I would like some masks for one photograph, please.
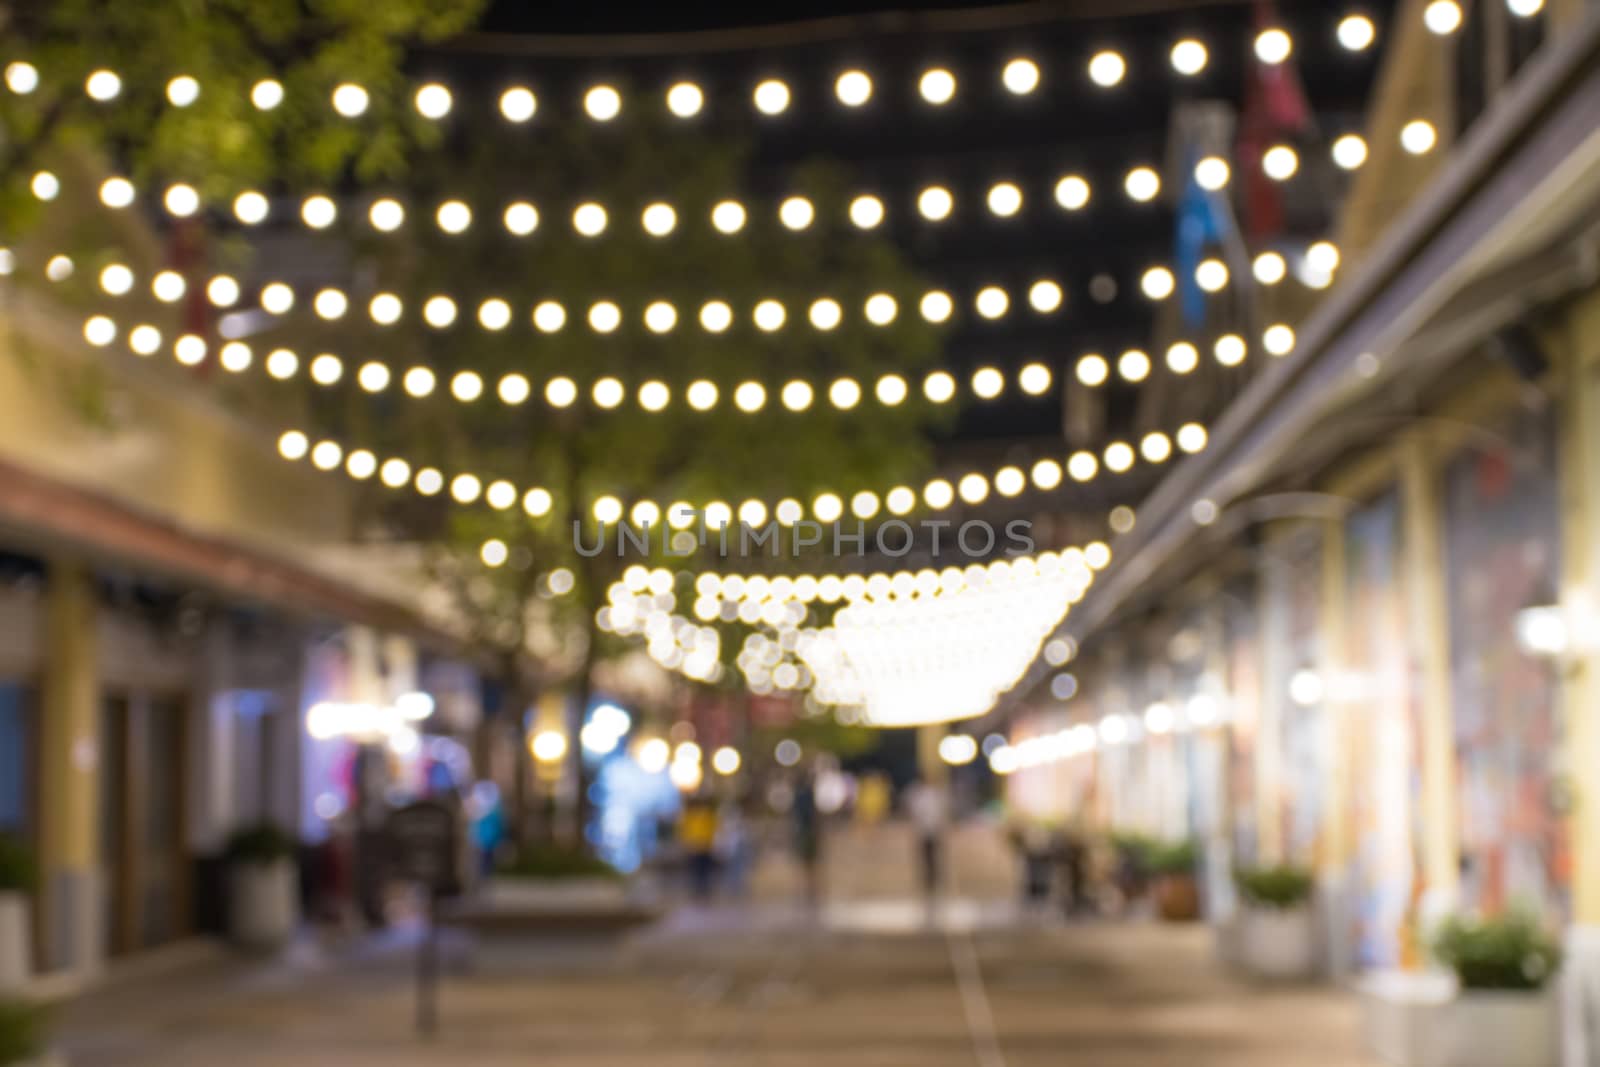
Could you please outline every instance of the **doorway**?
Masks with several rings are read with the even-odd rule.
[[[172,693],[112,692],[103,699],[101,711],[102,786],[101,790],[102,864],[107,877],[106,922],[108,955],[115,956],[150,948],[183,937],[191,928],[188,860],[186,856],[185,784],[188,779],[186,697]]]

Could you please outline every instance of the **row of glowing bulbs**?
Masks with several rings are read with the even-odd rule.
[[[1039,63],[1029,56],[1014,56],[1001,66],[999,82],[1009,94],[1024,97],[1035,93],[1044,81]],[[946,67],[929,67],[917,77],[917,94],[929,106],[942,107],[954,101],[958,90],[958,76]],[[867,71],[851,67],[835,76],[833,91],[840,104],[852,109],[866,106],[875,95],[875,81]],[[1120,86],[1129,71],[1126,59],[1115,49],[1102,49],[1092,54],[1085,68],[1090,81],[1104,90]],[[1173,43],[1168,55],[1172,71],[1186,78],[1202,74],[1210,63],[1210,52],[1204,42],[1190,36]],[[609,122],[622,115],[624,96],[615,86],[601,83],[589,87],[582,96],[584,114],[596,122]],[[442,83],[429,82],[416,88],[411,101],[418,115],[433,122],[445,119],[454,109],[454,93]],[[703,112],[707,95],[697,83],[685,80],[670,85],[663,95],[668,112],[681,119],[692,119]],[[779,116],[789,110],[793,95],[787,81],[767,77],[752,88],[751,101],[756,110],[766,116]],[[537,95],[525,86],[512,86],[501,93],[497,106],[506,120],[519,125],[533,119],[540,105]],[[354,120],[366,114],[372,104],[369,92],[359,84],[343,81],[330,91],[330,104],[338,115]],[[1338,22],[1336,39],[1350,52],[1366,51],[1376,40],[1376,27],[1367,16],[1352,13]],[[1286,30],[1274,27],[1262,30],[1254,40],[1254,53],[1262,63],[1275,66],[1290,58],[1294,41]],[[118,98],[124,89],[121,76],[109,69],[96,69],[85,78],[84,91],[93,100],[106,104]],[[4,72],[5,86],[18,95],[32,94],[42,82],[38,69],[21,60],[9,63]],[[198,101],[203,87],[195,77],[182,73],[168,80],[164,96],[173,107],[186,108]],[[276,110],[287,96],[281,82],[270,78],[257,81],[249,93],[252,105],[262,111]],[[1460,22],[1459,6],[1446,0],[1428,8],[1428,25],[1438,32],[1451,32]],[[1508,0],[1512,10],[1525,15],[1536,11],[1542,0]],[[1453,26],[1440,30],[1446,21],[1435,8],[1456,8]]]
[[[1101,747],[1129,744],[1145,738],[1208,729],[1221,723],[1222,709],[1219,700],[1210,694],[1201,692],[1179,706],[1160,700],[1148,706],[1141,715],[1108,714],[1095,723],[1081,722],[1052,733],[1037,735],[1013,744],[998,746],[989,754],[990,768],[1000,775],[1090,753]]]
[[[1004,220],[1019,216],[1029,200],[1028,193],[1016,182],[1004,180],[991,183],[982,196],[988,214]],[[958,199],[949,187],[935,183],[920,187],[914,201],[917,213],[926,221],[941,222],[954,216]],[[1054,180],[1049,197],[1062,209],[1074,213],[1087,207],[1094,193],[1090,181],[1079,174],[1067,173]],[[576,205],[569,216],[573,231],[586,238],[599,238],[612,227],[612,211],[599,201],[587,200]],[[664,239],[679,230],[680,209],[667,201],[652,201],[639,210],[639,224],[647,235]],[[330,228],[341,217],[341,207],[333,198],[319,192],[301,199],[297,219],[312,231]],[[537,204],[517,199],[500,210],[500,223],[508,233],[522,238],[534,234],[544,218]],[[468,232],[478,215],[464,200],[452,198],[435,205],[431,216],[439,231],[453,235]],[[410,211],[399,199],[387,195],[368,202],[364,218],[379,232],[394,232],[403,227]],[[873,231],[887,219],[889,210],[880,196],[863,192],[849,200],[846,217],[857,229]],[[785,230],[801,233],[818,219],[814,201],[802,195],[791,195],[779,201],[775,216]],[[744,231],[751,213],[740,199],[722,199],[711,207],[707,220],[716,232],[730,236]],[[1148,203],[1160,194],[1163,179],[1152,167],[1141,165],[1128,170],[1121,181],[1124,192],[1133,202]],[[1287,181],[1299,172],[1299,152],[1285,143],[1265,148],[1259,161],[1264,174],[1276,181]],[[266,222],[273,212],[269,198],[259,191],[248,190],[235,195],[230,210],[239,222],[252,226]],[[202,210],[202,196],[190,183],[169,184],[160,203],[174,217],[188,218]],[[1194,178],[1204,189],[1215,192],[1226,189],[1234,171],[1226,158],[1210,154],[1195,163]],[[1353,171],[1367,160],[1367,143],[1359,134],[1348,133],[1336,138],[1329,149],[1335,164]],[[115,176],[102,180],[99,191],[100,202],[114,209],[130,207],[137,198],[137,190],[126,177]],[[61,182],[54,172],[41,169],[32,178],[31,189],[38,199],[53,200],[61,193]],[[1412,134],[1402,133],[1402,145],[1421,151],[1417,144]]]
[[[1002,220],[1020,216],[1030,195],[1013,180],[992,182],[982,196],[989,215]],[[935,183],[922,186],[915,195],[915,211],[927,222],[943,222],[956,214],[957,198],[949,187]],[[573,231],[584,238],[598,238],[612,228],[612,210],[598,201],[586,200],[574,206],[569,217]],[[1090,181],[1080,174],[1067,173],[1054,180],[1049,197],[1064,211],[1077,212],[1087,207],[1094,192]],[[639,225],[647,235],[664,239],[679,230],[680,209],[667,201],[652,201],[639,210]],[[332,197],[319,193],[303,197],[296,217],[311,230],[326,230],[339,220],[342,208]],[[517,199],[500,210],[500,225],[513,236],[526,237],[536,232],[544,218],[537,204]],[[454,197],[436,205],[431,216],[439,231],[453,235],[467,232],[478,216],[472,205]],[[866,232],[877,228],[888,218],[888,208],[880,196],[862,192],[851,199],[845,212],[852,225]],[[409,211],[399,199],[387,195],[370,201],[364,214],[368,223],[379,232],[395,232],[405,224]],[[1123,174],[1122,189],[1133,202],[1150,203],[1161,193],[1163,179],[1155,169],[1139,164]],[[1283,183],[1300,171],[1300,154],[1289,144],[1275,144],[1264,150],[1258,163],[1269,178]],[[815,202],[801,194],[781,199],[775,215],[784,229],[798,233],[809,229],[817,219]],[[722,199],[711,207],[707,220],[716,232],[730,236],[744,231],[751,213],[740,199]],[[203,197],[191,184],[180,182],[168,186],[160,199],[165,210],[174,217],[190,218],[203,208]],[[259,191],[247,190],[234,197],[230,210],[239,222],[252,226],[267,222],[272,212],[270,199]],[[1214,193],[1229,187],[1233,166],[1221,155],[1209,155],[1196,162],[1193,174],[1198,184]],[[1331,142],[1330,156],[1341,169],[1357,169],[1368,159],[1368,143],[1357,133],[1345,133]],[[133,183],[123,176],[104,178],[98,193],[102,203],[116,210],[132,206],[138,195]],[[1438,138],[1432,124],[1418,118],[1405,126],[1400,135],[1401,145],[1416,155],[1430,150]],[[29,186],[37,199],[54,200],[63,187],[53,171],[36,171]]]
[[[1093,388],[1108,383],[1114,370],[1124,382],[1139,384],[1148,378],[1155,364],[1142,349],[1126,349],[1113,361],[1096,352],[1079,357],[1075,370],[1078,381]],[[776,389],[778,402],[791,413],[805,413],[816,403],[819,388],[806,380],[792,379]],[[855,378],[841,376],[828,384],[824,396],[834,410],[854,411],[869,394]],[[314,383],[330,388],[345,379],[345,360],[326,351],[311,358],[304,367]],[[654,414],[670,409],[674,392],[669,384],[652,378],[632,390],[640,410]],[[767,384],[746,380],[733,387],[730,398],[738,411],[755,415],[766,408],[771,398]],[[615,376],[597,378],[588,391],[592,402],[603,410],[617,409],[628,399],[629,387]],[[1054,374],[1046,364],[1029,362],[1015,373],[1017,387],[1028,396],[1044,396],[1053,386]],[[1007,375],[996,367],[979,367],[970,377],[970,392],[980,400],[996,400],[1006,391]],[[389,389],[397,374],[388,364],[369,360],[356,369],[355,380],[362,390],[376,395]],[[903,376],[891,373],[879,376],[869,395],[884,407],[895,407],[909,399],[911,387]],[[720,404],[724,389],[708,379],[697,379],[684,389],[684,403],[695,412],[710,412]],[[473,370],[455,371],[449,382],[450,395],[463,405],[479,401],[488,389],[482,376]],[[531,399],[535,385],[524,375],[512,371],[500,377],[494,392],[502,403],[515,407]],[[937,405],[952,401],[960,388],[956,377],[939,369],[924,376],[920,389],[926,400]],[[293,350],[279,347],[268,353],[262,363],[267,374],[277,381],[291,380],[302,370],[302,358]],[[398,377],[405,394],[419,400],[434,395],[439,383],[435,370],[415,365]],[[543,398],[552,408],[563,409],[574,405],[584,393],[571,377],[557,376],[544,383]],[[255,352],[245,341],[224,342],[217,354],[218,364],[231,373],[245,373],[255,364]],[[1163,364],[1175,374],[1186,375],[1199,367],[1200,351],[1193,343],[1180,340],[1167,348]],[[1249,347],[1240,335],[1230,333],[1218,337],[1211,346],[1217,363],[1229,367],[1240,365],[1246,357]],[[142,322],[127,332],[128,347],[139,356],[150,356],[159,351],[164,340],[158,327]],[[174,357],[185,366],[199,365],[210,353],[210,346],[200,335],[182,334],[173,341]],[[114,342],[122,330],[115,319],[98,313],[86,319],[83,332],[89,343],[103,347]],[[1264,331],[1262,344],[1271,355],[1282,356],[1293,350],[1295,334],[1286,324],[1275,324]]]
[[[778,401],[791,413],[807,412],[816,403],[819,387],[803,379],[791,379],[775,389]],[[827,384],[824,396],[834,410],[854,411],[869,394],[856,378],[840,377]],[[345,361],[336,354],[321,352],[304,364],[309,377],[318,385],[333,387],[345,378]],[[753,415],[768,407],[769,387],[758,381],[743,381],[731,389],[731,399],[738,411]],[[640,409],[654,415],[670,408],[674,391],[666,382],[646,380],[633,391]],[[1016,371],[1016,385],[1025,394],[1038,397],[1049,392],[1055,378],[1049,367],[1035,361]],[[617,377],[597,378],[588,392],[594,405],[606,411],[622,406],[630,389]],[[879,376],[870,394],[882,406],[895,407],[909,399],[911,387],[903,376],[891,373]],[[362,390],[376,395],[387,390],[397,377],[387,364],[368,360],[357,369],[355,379]],[[438,375],[430,368],[415,365],[399,376],[404,393],[415,399],[426,399],[438,389]],[[691,411],[710,412],[720,403],[724,390],[710,380],[698,379],[684,389],[684,400]],[[268,376],[283,382],[294,378],[303,367],[300,355],[288,348],[273,349],[262,362]],[[972,374],[969,388],[981,400],[994,400],[1005,392],[1007,375],[995,367],[981,367]],[[494,391],[502,402],[511,406],[523,404],[533,396],[533,383],[523,374],[512,372],[501,376]],[[464,370],[450,376],[449,393],[464,405],[478,401],[488,389],[480,373]],[[930,403],[943,404],[953,400],[959,388],[957,378],[943,370],[929,373],[922,381],[922,394]],[[542,391],[549,406],[564,410],[582,397],[580,386],[571,377],[559,376],[547,380]],[[230,373],[245,373],[255,362],[255,352],[245,341],[224,342],[217,354],[219,364]],[[99,313],[84,321],[84,338],[101,348],[114,342],[122,329],[114,318]],[[159,351],[164,340],[158,327],[140,323],[127,332],[131,351],[147,357]],[[198,335],[182,334],[173,343],[175,359],[187,366],[197,365],[208,356],[211,347]],[[1134,361],[1126,352],[1118,364],[1127,378]]]
[[[1026,472],[1021,466],[1007,465],[988,475],[973,471],[952,480],[940,476],[929,481],[919,493],[910,486],[898,486],[881,493],[861,489],[848,497],[825,491],[812,499],[809,511],[796,498],[785,498],[772,505],[753,498],[736,506],[717,500],[699,507],[680,500],[663,508],[653,500],[637,500],[630,509],[619,497],[607,493],[592,501],[590,512],[596,522],[610,526],[625,522],[642,529],[662,526],[683,532],[698,523],[719,531],[737,522],[752,529],[764,526],[770,518],[787,527],[809,517],[828,524],[850,515],[865,522],[886,514],[901,518],[923,506],[937,512],[954,506],[957,500],[972,507],[985,503],[992,493],[1005,498],[1017,497],[1030,488],[1047,492],[1059,488],[1067,477],[1079,483],[1091,481],[1104,470],[1117,475],[1128,472],[1138,460],[1157,466],[1179,452],[1192,454],[1204,449],[1207,433],[1198,423],[1189,423],[1173,437],[1157,430],[1146,434],[1137,446],[1118,440],[1107,445],[1099,456],[1087,450],[1075,451],[1064,464],[1050,458],[1037,460]],[[447,490],[455,502],[466,507],[482,500],[495,510],[512,510],[520,499],[525,512],[536,519],[550,513],[554,501],[548,490],[537,487],[522,493],[509,480],[484,481],[474,474],[459,474],[448,480],[436,467],[416,469],[402,459],[381,460],[364,448],[346,454],[338,443],[328,440],[312,443],[304,433],[290,430],[279,439],[279,453],[292,462],[308,457],[316,468],[330,472],[342,466],[355,481],[377,478],[389,488],[400,489],[411,483],[422,496],[435,496]],[[498,567],[509,558],[503,541],[482,553],[486,564]]]
[[[1336,246],[1320,240],[1307,248],[1302,279],[1313,288],[1325,287],[1340,259]],[[1013,292],[1002,285],[982,285],[972,296],[971,307],[980,319],[997,322],[1014,308]],[[666,336],[676,330],[685,315],[674,302],[665,299],[647,302],[636,315],[649,333]],[[789,305],[775,298],[764,298],[750,306],[747,319],[761,333],[779,332],[793,321]],[[846,307],[831,295],[813,298],[805,307],[804,321],[817,332],[830,332],[845,323]],[[880,290],[861,300],[861,320],[874,327],[890,327],[901,317],[901,298]],[[581,319],[595,333],[608,336],[622,328],[629,314],[613,300],[603,299],[590,302]],[[473,321],[487,333],[506,331],[518,316],[510,301],[496,295],[478,302]],[[722,334],[736,325],[741,315],[729,302],[715,298],[702,303],[693,319],[705,333]],[[421,320],[434,330],[450,329],[462,319],[457,297],[435,293],[422,301]],[[958,308],[957,299],[944,289],[932,289],[916,299],[917,314],[930,325],[950,324]],[[1038,315],[1055,314],[1066,301],[1061,283],[1043,277],[1027,284],[1025,304]],[[527,314],[536,332],[554,335],[567,327],[570,317],[566,304],[549,298],[535,303]],[[322,320],[336,323],[350,314],[351,298],[342,288],[322,287],[311,296],[311,311]],[[1177,291],[1178,278],[1170,268],[1155,264],[1139,275],[1140,291],[1151,301],[1164,301]],[[376,326],[391,326],[405,318],[405,301],[396,293],[383,291],[368,299],[366,311]],[[276,281],[265,284],[258,295],[259,307],[273,316],[290,314],[299,299],[290,285]],[[239,281],[230,275],[218,274],[205,281],[206,300],[220,308],[236,308],[243,295]],[[1228,286],[1233,273],[1223,260],[1211,257],[1195,265],[1194,283],[1207,292],[1220,292]],[[105,294],[120,297],[132,292],[137,278],[126,264],[113,263],[103,267],[96,281]],[[151,294],[162,303],[177,303],[189,290],[189,282],[177,271],[162,270],[151,278]],[[1271,250],[1260,253],[1252,262],[1252,274],[1261,284],[1276,285],[1289,275],[1283,254]],[[57,282],[73,276],[74,267],[71,258],[58,254],[46,264],[46,277]]]
[[[889,572],[776,575],[700,572],[693,576],[692,585],[697,600],[761,604],[834,604],[843,601],[906,599],[955,595],[984,585],[991,579],[1050,576],[1062,570],[1084,566],[1095,572],[1110,564],[1111,550],[1104,541],[1093,541],[1083,546],[1044,551],[1035,555],[968,564],[965,568],[953,566]],[[630,596],[667,597],[675,590],[680,576],[670,568],[631,564],[608,589],[608,601],[615,602]]]
[[[1093,571],[1082,558],[1069,565],[1033,572],[1013,569],[1001,576],[1012,581],[987,582],[956,597],[921,601],[859,601],[836,614],[833,627],[801,653],[816,677],[818,700],[859,705],[866,721],[881,725],[903,725],[968,718],[985,712],[1024,675],[1039,646],[1092,584]],[[1015,580],[1035,576],[1038,582]]]

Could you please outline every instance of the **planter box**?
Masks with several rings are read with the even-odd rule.
[[[631,901],[630,886],[626,880],[605,877],[531,878],[496,876],[487,881],[481,892],[481,900],[487,907],[563,911],[586,910],[607,910],[627,906]]]
[[[1374,1052],[1393,1067],[1557,1067],[1559,1040],[1557,1001],[1550,987],[1538,992],[1457,991],[1453,976],[1442,974],[1412,975],[1380,975],[1358,983],[1367,1038]]]
[[[26,983],[31,974],[32,939],[30,898],[25,894],[13,891],[0,891],[0,990],[16,989]]]
[[[1302,980],[1315,976],[1319,971],[1318,948],[1314,912],[1308,903],[1286,909],[1263,907],[1246,904],[1239,915],[1239,962],[1251,973],[1264,978]]]
[[[1199,888],[1196,879],[1191,875],[1163,875],[1155,881],[1155,896],[1158,914],[1163,921],[1174,922],[1186,922],[1198,920],[1200,916]]]
[[[249,862],[235,864],[229,874],[230,893],[229,928],[231,939],[241,945],[253,948],[270,948],[285,944],[293,934],[298,922],[298,882],[296,865],[290,857],[269,862]]]

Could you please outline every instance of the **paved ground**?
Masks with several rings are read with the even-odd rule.
[[[1228,980],[1213,965],[1207,932],[1142,923],[1074,925],[1018,917],[1009,900],[1010,873],[964,866],[962,877],[984,892],[964,892],[960,880],[943,906],[930,910],[885,876],[832,871],[830,901],[818,912],[770,898],[789,875],[765,870],[763,900],[745,905],[683,910],[645,935],[612,944],[501,946],[470,956],[453,953],[443,988],[441,1032],[429,1043],[413,1036],[411,991],[403,946],[334,955],[301,952],[292,962],[260,966],[224,958],[159,981],[126,984],[78,1002],[63,1013],[62,1043],[75,1066],[250,1067],[257,1065],[569,1064],[577,1067],[893,1065],[984,1067],[1159,1067],[1165,1063],[1190,1067],[1371,1067],[1359,1052],[1353,1003],[1331,990],[1265,990]],[[910,844],[890,831],[882,839],[853,838],[843,854],[867,867],[895,866]]]

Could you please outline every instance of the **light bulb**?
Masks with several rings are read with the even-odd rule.
[[[953,98],[956,88],[956,80],[951,72],[942,68],[933,68],[924,72],[919,81],[919,91],[924,100],[936,106],[946,104]]]
[[[584,98],[584,108],[588,115],[596,121],[608,122],[615,118],[620,112],[622,104],[620,94],[615,88],[608,85],[598,85],[588,90]]]
[[[419,114],[428,119],[438,121],[450,113],[453,101],[451,92],[443,85],[436,83],[430,83],[419,87],[414,97],[414,104]]]
[[[520,124],[532,118],[536,111],[537,103],[535,95],[525,87],[512,87],[503,92],[499,100],[499,107],[502,115],[509,121]]]
[[[689,82],[680,82],[675,84],[668,90],[666,98],[669,110],[679,118],[689,118],[699,113],[704,104],[704,94],[698,86]]]

